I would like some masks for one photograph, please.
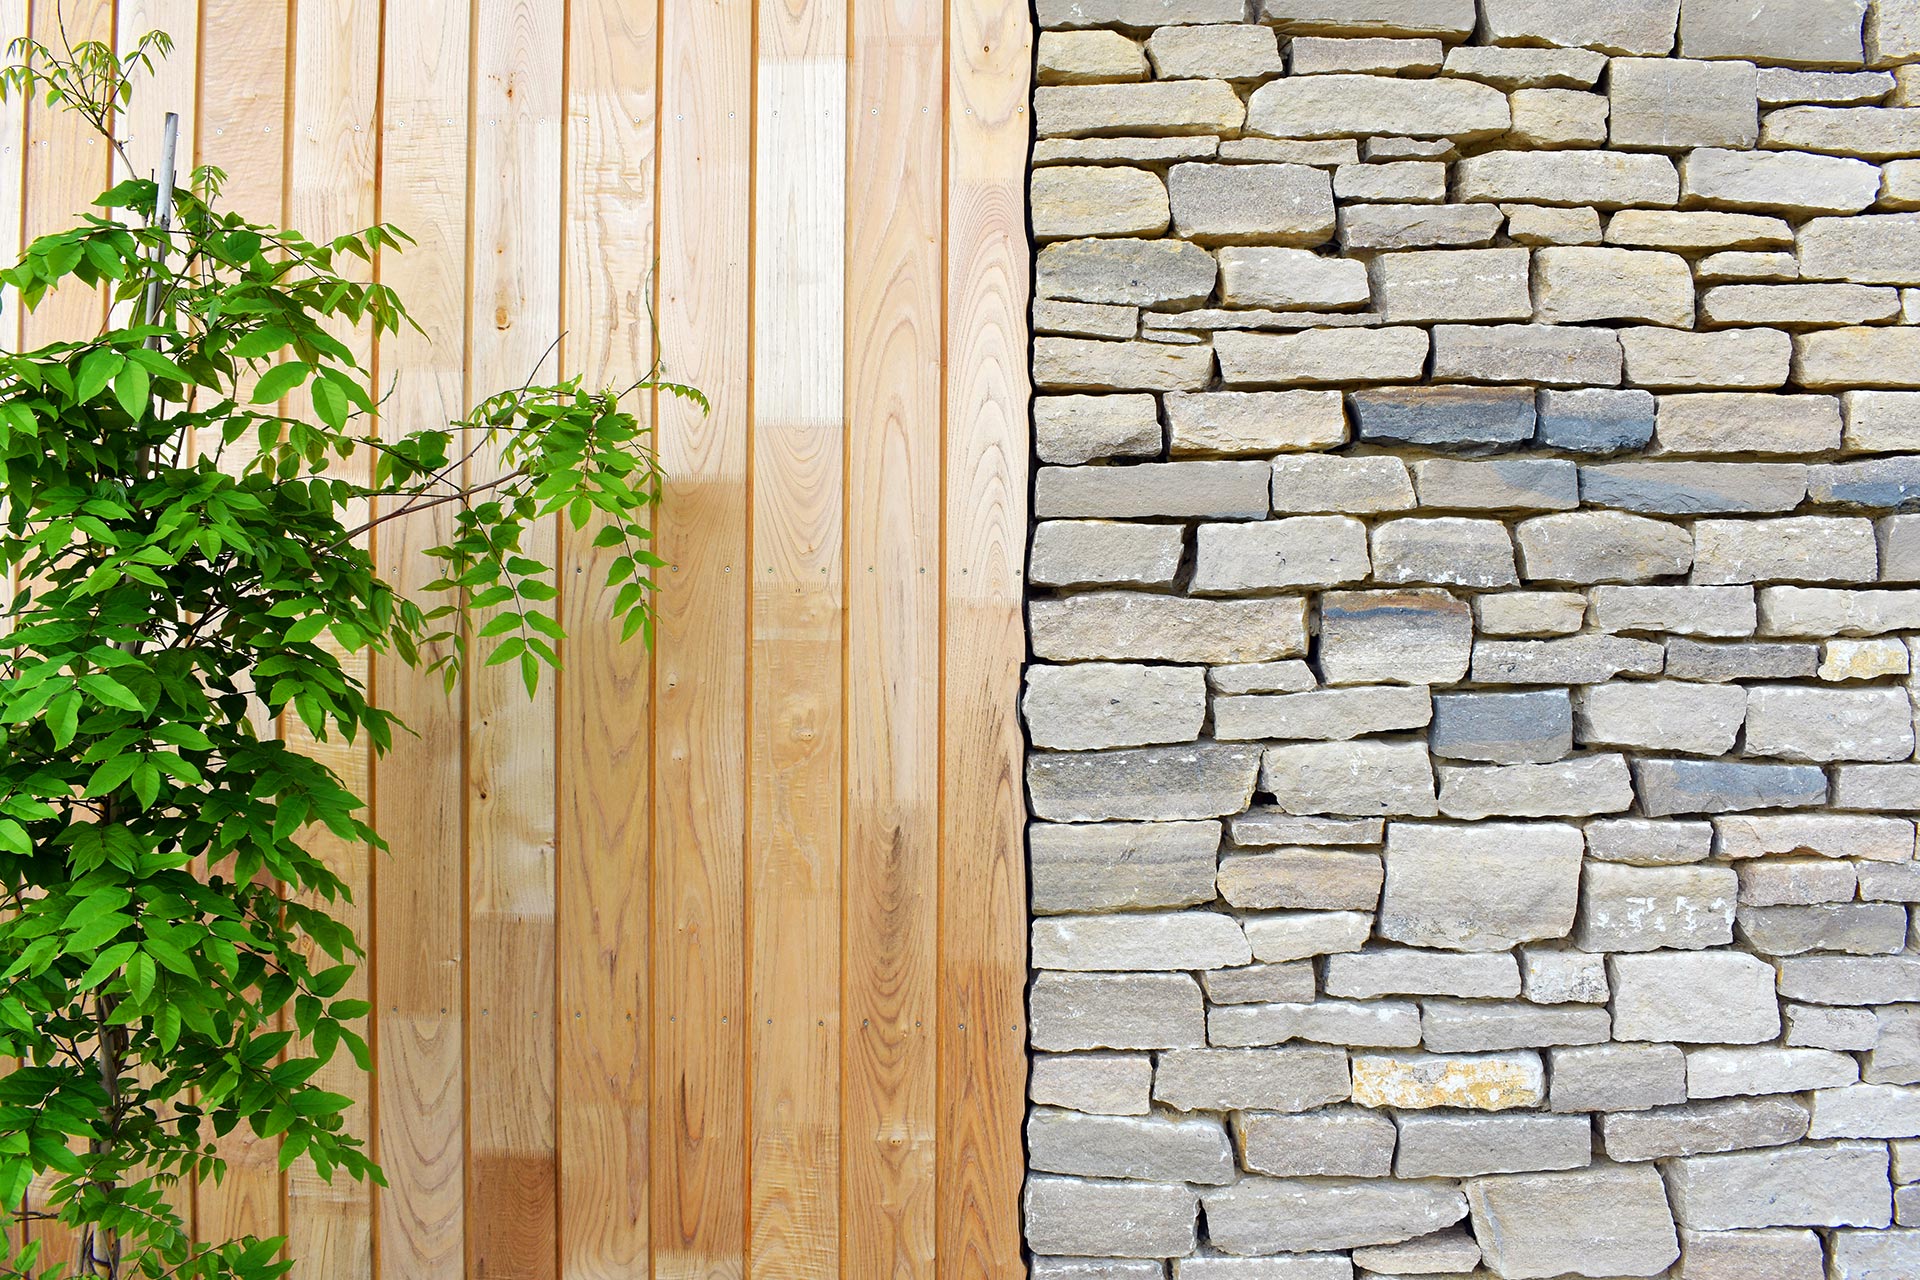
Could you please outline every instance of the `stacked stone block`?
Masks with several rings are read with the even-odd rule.
[[[1033,168],[1035,453],[1027,679],[1033,974],[1026,1236],[1042,1280],[1339,1280],[1409,1277],[1889,1280],[1920,1275],[1920,874],[1914,848],[1920,805],[1920,0],[1039,0]]]

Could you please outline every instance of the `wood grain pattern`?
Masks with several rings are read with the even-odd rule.
[[[747,596],[748,273],[752,260],[749,194],[752,190],[753,30],[749,6],[668,0],[662,10],[662,94],[657,255],[662,364],[668,376],[700,386],[713,400],[709,415],[666,396],[656,397],[660,457],[670,479],[658,518],[658,552],[669,564],[660,593],[654,691],[654,916],[651,963],[653,1265],[658,1280],[731,1280],[745,1275],[747,1094],[746,1076],[745,875]]]
[[[621,643],[605,578],[618,548],[594,549],[593,530],[562,529],[561,577],[564,669],[559,677],[558,904],[558,1155],[560,1274],[566,1280],[619,1280],[646,1273],[650,1251],[650,1073],[651,787],[634,783],[651,775],[651,660],[643,645]],[[656,189],[657,10],[616,0],[576,0],[570,10],[565,183],[563,369],[595,386],[632,384],[648,373],[654,358],[651,293]],[[633,394],[626,405],[647,426],[653,421],[652,395]]]
[[[320,240],[370,225],[376,218],[380,13],[379,0],[304,0],[297,9],[294,45],[297,52],[290,80],[288,223]],[[286,1172],[288,1255],[299,1262],[295,1274],[313,1280],[371,1280],[373,1273],[372,1189],[343,1175],[325,1182],[303,1160]],[[329,907],[368,946],[373,884],[372,851],[365,845],[341,841],[323,830],[312,830],[309,844],[347,884],[354,900]],[[295,716],[285,719],[291,740],[335,770],[355,795],[370,796],[371,760],[365,743],[314,742]],[[319,1086],[355,1099],[345,1118],[349,1133],[368,1140],[374,1127],[371,1083],[343,1050],[314,1079]],[[364,964],[341,995],[352,1000],[371,998],[370,974]],[[371,365],[372,344],[362,333],[341,332],[360,362]],[[342,655],[343,667],[352,678],[366,681],[371,665],[363,654]],[[362,452],[347,464],[345,473],[362,482],[369,478],[370,459]],[[366,517],[362,509],[350,516],[354,524]],[[370,277],[370,265],[356,273]]]
[[[554,1131],[554,968],[555,714],[551,678],[530,699],[517,663],[483,666],[484,652],[497,642],[476,640],[467,686],[468,798],[468,1274],[481,1280],[537,1280],[554,1275],[557,1262]],[[563,29],[543,0],[477,0],[474,46],[468,324],[469,400],[521,383],[554,381],[560,322],[560,213]],[[550,518],[531,525],[520,545],[533,559],[554,564],[557,529]],[[486,483],[506,469],[497,444],[486,444],[468,465],[469,483]]]
[[[846,9],[836,0],[762,0],[759,11],[754,209],[751,602],[749,919],[750,1045],[749,1269],[756,1276],[831,1275],[839,1269],[839,1088],[842,849],[842,654],[844,451],[843,401],[845,204]]]
[[[314,838],[357,895],[342,914],[365,931],[377,1077],[328,1068],[391,1181],[385,1190],[271,1170],[269,1144],[238,1148],[236,1178],[189,1194],[205,1237],[285,1226],[300,1279],[897,1280],[1020,1276],[1025,948],[1018,686],[1027,463],[1025,160],[1029,17],[1009,0],[61,0],[73,38],[172,28],[179,46],[126,126],[136,166],[151,165],[159,112],[179,109],[197,157],[229,169],[229,204],[321,237],[383,219],[419,240],[373,267],[422,325],[369,351],[388,435],[442,422],[533,370],[629,383],[655,364],[713,397],[710,414],[662,395],[639,404],[670,478],[654,545],[662,556],[656,650],[621,644],[604,621],[607,551],[547,528],[530,545],[556,559],[567,669],[530,705],[511,670],[477,671],[455,691],[383,658],[366,678],[415,731],[378,765],[340,744],[299,741],[367,793],[390,855]],[[0,248],[65,224],[109,179],[105,151],[39,106],[0,111]],[[437,575],[418,552],[448,533],[446,510],[375,537],[379,570],[410,591]],[[27,342],[89,334],[103,316],[99,295],[75,291],[25,322]],[[0,0],[0,17],[51,36],[55,0]]]
[[[378,1267],[383,1275],[431,1280],[459,1280],[465,1273],[464,1025],[466,970],[464,836],[467,756],[458,694],[450,700],[438,681],[387,660],[374,673],[377,695],[413,729],[374,770],[374,821],[392,847],[377,863],[374,913],[378,1155],[390,1185],[375,1194]],[[465,407],[469,7],[458,0],[410,0],[385,10],[380,214],[417,240],[405,253],[381,255],[379,277],[399,292],[423,332],[406,330],[381,342],[378,356],[383,385],[390,387],[381,428],[387,434],[457,419]],[[416,590],[434,575],[418,551],[445,538],[451,523],[443,508],[375,530],[375,563],[402,589]]]
[[[1023,1173],[1025,918],[1024,805],[1016,699],[1025,647],[1021,600],[1027,515],[1028,397],[1026,314],[1029,275],[1022,170],[1028,142],[1029,15],[1021,0],[970,0],[951,6],[948,189],[947,415],[945,592],[946,596],[942,893],[940,1268],[941,1277],[1001,1277],[1022,1271],[1018,1199]]]
[[[844,1276],[931,1277],[934,1271],[939,780],[941,372],[945,37],[941,8],[908,0],[885,0],[855,6],[851,65],[846,286],[847,447],[846,846],[843,1091]]]

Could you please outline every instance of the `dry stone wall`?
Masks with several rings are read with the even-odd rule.
[[[1347,1280],[1351,1277],[1674,1277],[1686,1280],[1892,1280],[1920,1276],[1920,964],[1915,707],[1920,639],[1920,0],[1039,0],[1033,155],[1035,476],[1025,719],[1031,742],[1032,1072],[1025,1230],[1041,1280]]]

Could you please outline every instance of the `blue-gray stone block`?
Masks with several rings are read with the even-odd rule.
[[[1433,696],[1433,717],[1428,737],[1433,754],[1441,758],[1509,764],[1550,762],[1566,756],[1572,749],[1572,713],[1569,693],[1564,688],[1521,692],[1438,694]]]
[[[1361,440],[1416,444],[1468,452],[1486,452],[1526,445],[1534,435],[1536,420],[1534,391],[1525,387],[1411,386],[1354,391],[1348,396]]]
[[[1807,808],[1823,805],[1827,798],[1827,777],[1820,767],[1808,765],[1760,764],[1713,760],[1641,759],[1632,762],[1635,786],[1643,811],[1650,816],[1704,813],[1727,813],[1758,809]]]
[[[1845,507],[1904,512],[1920,511],[1920,457],[1904,456],[1811,466],[1809,470],[1808,497],[1814,502]]]
[[[1642,449],[1650,442],[1655,427],[1656,403],[1653,393],[1641,390],[1585,389],[1561,391],[1541,391],[1538,404],[1538,438],[1541,445],[1586,454],[1607,454]]]
[[[1581,494],[1584,504],[1651,514],[1753,513],[1791,511],[1806,495],[1806,465],[1794,463],[1647,462],[1635,461],[1580,467]]]

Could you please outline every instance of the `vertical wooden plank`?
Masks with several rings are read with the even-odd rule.
[[[486,1280],[539,1280],[554,1275],[557,1262],[554,1133],[554,955],[555,725],[552,678],[529,699],[517,662],[488,668],[476,660],[468,676],[468,876],[469,880],[467,1274]],[[563,25],[543,0],[477,0],[472,78],[468,347],[472,398],[555,375],[560,316],[560,222]],[[551,519],[529,529],[521,546],[534,558],[553,564],[557,532]],[[497,443],[483,446],[468,466],[470,483],[487,483],[504,469]],[[477,659],[495,642],[475,641]]]
[[[753,36],[750,7],[707,0],[667,0],[663,3],[657,264],[662,360],[668,375],[702,387],[713,400],[709,415],[665,396],[655,398],[660,452],[669,479],[659,519],[659,554],[670,563],[657,599],[653,777],[655,877],[652,941],[652,1246],[657,1280],[738,1279],[745,1271],[746,1196],[744,858],[746,794],[747,533],[749,305]]]
[[[1032,31],[1023,0],[954,0],[949,9],[947,404],[943,841],[942,871],[941,1122],[939,1166],[940,1276],[998,1278],[1023,1275],[1018,1204],[1024,1164],[1021,1130],[1026,1058],[1022,996],[1026,974],[1021,737],[1014,707],[1025,644],[1021,608],[1023,555],[1027,524],[1028,398],[1026,313],[1029,281],[1023,183],[1029,131],[1026,105]]]
[[[17,260],[23,247],[23,204],[28,100],[16,92],[0,105],[0,261],[10,264]],[[13,353],[20,350],[21,326],[17,291],[10,287],[0,288],[0,348]],[[0,47],[10,46],[13,40],[28,33],[28,0],[0,0]],[[27,1242],[26,1226],[17,1213],[22,1207],[20,1202],[0,1206],[0,1237],[7,1251],[6,1262]],[[0,592],[8,609],[12,606],[16,584],[11,572],[0,575]],[[19,1065],[15,1058],[0,1058],[0,1074],[9,1073]]]
[[[847,377],[846,937],[843,1107],[844,1276],[930,1277],[934,1270],[939,786],[939,695],[942,264],[939,230],[943,210],[945,34],[942,7],[913,0],[861,0],[854,10],[848,158]]]
[[[129,158],[132,176],[152,177],[159,159],[165,114],[172,111],[180,116],[179,136],[185,143],[177,175],[177,184],[184,187],[191,167],[192,146],[196,135],[198,91],[200,0],[120,0],[117,15],[117,48],[124,53],[131,50],[143,35],[159,29],[173,38],[173,53],[157,61],[153,73],[137,77],[131,110],[121,123],[120,138]],[[116,177],[128,176],[126,168],[116,161]]]
[[[374,770],[374,816],[392,851],[378,861],[374,913],[378,1155],[390,1186],[375,1193],[378,1268],[383,1275],[419,1280],[460,1280],[465,1266],[464,1018],[465,998],[465,741],[458,697],[450,700],[438,680],[386,660],[375,665],[377,694],[413,729]],[[380,278],[397,290],[421,328],[381,340],[378,359],[387,394],[381,431],[390,436],[459,417],[465,404],[469,7],[465,0],[408,0],[385,10],[380,213],[417,240],[405,253],[381,255]],[[443,507],[374,531],[377,568],[399,589],[416,592],[436,571],[418,552],[446,538],[452,522]]]
[[[221,203],[247,217],[277,225],[285,215],[285,158],[290,0],[205,0],[201,21],[205,46],[198,51],[199,84],[195,162],[216,165],[229,172]],[[222,1241],[246,1236],[271,1237],[284,1234],[281,1178],[278,1169],[278,1140],[259,1138],[243,1125],[221,1141],[220,1149],[229,1166],[224,1180],[201,1182],[195,1192],[195,1232],[203,1240]]]
[[[302,0],[296,11],[289,139],[288,222],[319,241],[370,225],[376,217],[380,15],[379,0]],[[303,1280],[372,1280],[373,1262],[371,1186],[339,1175],[330,1183],[319,1178],[308,1163],[299,1162],[287,1173],[287,1250]],[[354,901],[330,904],[367,947],[373,872],[368,847],[341,841],[322,829],[309,829],[308,844],[348,886]],[[286,717],[287,733],[303,750],[333,768],[350,790],[365,799],[370,795],[371,763],[365,742],[314,742],[296,717]],[[319,1086],[355,1099],[345,1118],[349,1133],[370,1140],[373,1124],[371,1083],[343,1050],[314,1080]],[[372,991],[365,963],[341,995],[364,1000]],[[371,341],[358,332],[341,334],[364,366],[371,361]],[[364,654],[342,656],[344,668],[353,678],[369,679],[369,664]],[[341,473],[363,483],[370,478],[370,459],[362,452]]]
[[[77,116],[36,96],[26,106],[26,138],[22,231],[25,241],[73,226],[111,179],[110,147]],[[20,317],[19,341],[25,350],[55,342],[85,340],[97,334],[105,317],[104,293],[71,283],[42,299],[36,310]],[[59,53],[88,39],[112,43],[115,37],[113,0],[68,0],[60,6],[41,0],[30,8],[29,29],[33,38]],[[55,1223],[35,1222],[28,1236],[41,1245],[40,1267],[73,1263],[79,1243],[74,1233]],[[29,1186],[28,1206],[42,1205],[50,1178]]]
[[[558,1150],[560,1275],[568,1280],[619,1280],[648,1274],[650,1247],[650,1003],[647,997],[651,921],[650,659],[640,641],[622,644],[604,583],[615,548],[594,549],[591,530],[562,529],[561,577],[564,668],[559,678],[558,903]],[[564,245],[564,370],[597,385],[627,386],[647,374],[655,351],[651,304],[656,188],[657,7],[618,0],[574,0],[569,12]],[[628,403],[644,425],[652,422],[651,395]]]
[[[25,240],[70,227],[110,183],[110,148],[78,115],[36,96],[28,106],[24,220]],[[43,299],[33,313],[23,318],[23,343],[30,349],[57,341],[76,341],[94,337],[104,320],[104,293],[71,283]],[[91,39],[111,44],[115,39],[114,0],[41,0],[31,6],[31,35],[57,53]]]
[[[754,204],[751,699],[748,722],[752,786],[748,891],[751,1003],[750,1275],[768,1277],[835,1275],[839,1264],[839,1096],[841,901],[843,420],[846,19],[842,0],[762,0],[759,11]]]

